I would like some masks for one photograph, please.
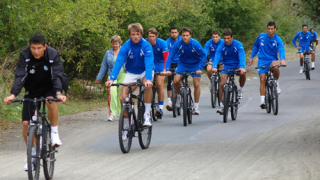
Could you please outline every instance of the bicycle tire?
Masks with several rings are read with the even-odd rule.
[[[133,125],[131,121],[134,121],[131,119],[134,114],[134,110],[132,113],[129,113],[129,108],[125,106],[124,106],[121,111],[121,114],[119,120],[119,126],[118,133],[120,148],[123,153],[128,153],[130,150],[132,142],[132,137],[134,132],[132,132],[133,128],[132,125]],[[124,132],[127,132],[127,139],[125,140],[123,140],[122,136]],[[128,117],[126,123],[124,117],[126,113]]]
[[[211,95],[211,102],[212,108],[215,108],[216,106],[217,96],[216,91],[218,90],[216,89],[217,85],[216,87],[217,82],[215,80],[215,76],[213,76],[210,81],[211,81],[211,87],[210,91]]]
[[[224,92],[223,96],[224,94],[224,100],[223,98],[224,104],[223,102],[224,106],[223,119],[224,124],[225,123],[227,123],[228,113],[229,106],[230,96],[229,87],[228,85],[224,87]]]
[[[278,113],[278,99],[277,86],[275,82],[272,82],[272,110],[274,115],[277,115]]]
[[[40,139],[38,134],[37,133],[37,127],[35,126],[31,126],[28,132],[27,149],[27,153],[28,171],[28,176],[29,180],[34,180],[32,179],[38,180],[40,175],[40,159],[39,157],[41,152],[40,147]],[[32,154],[32,148],[34,148],[36,155],[36,157],[35,158]],[[35,160],[32,159],[34,158]]]
[[[187,96],[188,100],[188,124],[192,124],[192,119],[193,111],[192,107],[193,109],[193,104],[191,95],[191,91],[189,88],[189,92]]]
[[[183,107],[182,106],[183,110],[183,126],[187,126],[187,122],[188,106],[187,96],[187,92],[184,88],[181,92],[182,97],[182,101]]]
[[[216,79],[217,83],[216,81],[217,85],[217,89],[216,87],[217,91],[216,92],[217,96],[216,94],[217,98],[217,106],[219,106],[219,102],[221,101],[220,98],[219,94],[220,90],[220,84],[221,84],[220,80],[220,76],[217,76],[217,81]]]
[[[158,118],[156,114],[158,109],[158,103],[156,101],[156,97],[157,89],[152,89],[154,90],[153,92],[153,96],[151,106],[151,112],[153,121],[158,121]]]
[[[234,87],[234,90],[232,92],[231,103],[232,101],[231,110],[231,116],[232,120],[236,120],[237,117],[238,107],[239,102],[238,95],[237,87]]]
[[[175,95],[175,91],[173,87],[173,85],[171,85],[171,97],[172,105],[173,117],[175,118],[177,116],[177,112],[176,101],[177,97],[173,96]]]
[[[53,146],[51,146],[51,132],[50,125],[47,125],[47,126],[43,128],[43,160],[42,158],[43,164],[43,168],[45,177],[47,180],[53,178],[54,169],[55,161],[55,147]]]
[[[266,82],[266,91],[265,98],[266,108],[266,112],[269,113],[271,112],[271,91],[269,86]]]
[[[139,140],[140,147],[143,149],[147,149],[149,146],[151,141],[152,133],[152,126],[149,126],[145,127],[141,126],[141,128],[138,132]]]
[[[305,75],[307,80],[308,80],[312,79],[310,77],[310,62],[308,61],[306,61],[305,66]]]

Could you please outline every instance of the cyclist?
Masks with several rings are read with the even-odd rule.
[[[315,30],[313,29],[315,28],[311,28],[310,30],[311,36],[311,43],[316,42],[316,46],[314,47],[315,50],[315,47],[317,47],[318,43],[318,36]]]
[[[239,99],[243,98],[243,88],[245,84],[246,78],[246,74],[245,76],[246,71],[245,56],[244,48],[241,42],[237,40],[233,39],[233,34],[231,30],[224,30],[223,34],[224,42],[221,43],[218,47],[214,60],[212,67],[212,72],[215,73],[217,72],[217,66],[221,58],[221,56],[223,57],[224,69],[228,70],[235,69],[239,69],[240,71],[240,75],[239,82],[240,86],[238,90],[238,97]],[[219,98],[220,96],[220,103],[219,101],[220,109],[216,112],[222,114],[223,116],[224,110],[224,106],[222,102],[223,87],[227,80],[228,75],[226,71],[222,71],[221,74],[221,80]]]
[[[207,68],[207,75],[209,79],[210,80],[213,73],[212,72],[212,66],[216,51],[219,45],[223,42],[225,42],[221,39],[220,38],[220,33],[218,31],[214,30],[212,33],[212,39],[208,40],[206,43],[204,47],[204,51],[206,55],[209,53],[209,60]],[[210,85],[209,89],[211,89],[211,81],[210,81]],[[221,58],[220,62],[222,62],[222,55]],[[205,59],[207,58],[206,56]]]
[[[293,45],[297,48],[300,55],[300,74],[304,73],[303,72],[303,62],[304,52],[308,53],[312,55],[311,61],[312,61],[311,69],[314,70],[315,68],[314,62],[315,60],[315,55],[314,51],[311,50],[309,46],[310,46],[311,40],[311,33],[306,31],[308,30],[308,26],[304,24],[303,26],[302,24],[302,31],[298,32],[294,37],[292,40]],[[296,43],[296,39],[298,39],[299,44],[297,47]]]
[[[253,59],[258,53],[258,66],[276,66],[278,63],[278,54],[279,52],[280,60],[280,64],[282,65],[286,65],[285,61],[285,50],[283,42],[281,38],[275,33],[276,29],[276,25],[275,22],[269,22],[267,25],[267,33],[261,33],[256,40],[253,46],[252,52],[250,57],[249,64],[252,65],[253,63]],[[265,87],[266,81],[266,74],[268,73],[268,69],[266,68],[264,69],[258,69],[258,73],[260,78],[260,87],[261,103],[260,105],[261,109],[266,109],[265,98],[266,91]],[[279,80],[280,72],[278,67],[273,68],[273,74],[277,84],[277,92],[280,94],[281,90],[279,86]]]
[[[155,72],[159,73],[163,72],[168,55],[169,54],[166,42],[162,39],[158,38],[158,31],[154,28],[150,28],[147,32],[147,36],[148,38],[146,39],[152,46],[154,57]],[[162,117],[163,113],[164,95],[164,91],[163,87],[165,76],[156,76],[157,89],[158,93],[158,99],[159,109],[156,113],[156,116],[161,117]]]
[[[169,31],[169,34],[170,36],[166,41],[168,47],[169,53],[170,51],[170,50],[173,46],[175,42],[182,39],[180,35],[179,34],[178,28],[176,26],[172,26]],[[167,110],[171,111],[172,109],[171,93],[171,89],[172,77],[174,76],[168,76],[167,89],[167,94],[168,100],[167,107],[166,105]],[[177,53],[173,59],[172,58],[171,64],[171,68],[175,68],[177,67],[177,63],[179,59],[179,57]]]
[[[100,83],[100,82],[107,71],[108,76],[111,72],[117,56],[119,52],[121,45],[122,41],[120,36],[116,35],[115,35],[113,36],[112,36],[110,41],[112,45],[112,49],[110,49],[106,52],[102,62],[100,70],[96,78],[96,83]],[[121,88],[115,87],[117,86],[112,86],[108,91],[108,100],[109,114],[108,121],[114,121],[118,114],[120,117],[121,111],[121,103],[120,98],[121,92]],[[122,67],[118,76],[116,84],[117,83],[122,83],[126,75],[126,73],[123,67]]]
[[[105,84],[109,88],[117,78],[120,70],[124,63],[127,74],[123,82],[125,84],[135,83],[139,78],[145,85],[144,101],[145,105],[144,122],[143,126],[152,126],[150,118],[150,114],[152,97],[152,83],[154,64],[154,59],[152,47],[146,40],[142,38],[143,30],[143,26],[139,23],[133,23],[128,26],[128,30],[130,39],[126,41],[120,49],[115,63],[109,79]],[[122,85],[121,94],[121,100],[123,103],[128,95],[128,87]],[[127,117],[125,122],[129,122]],[[123,137],[126,137],[126,134],[123,134]]]
[[[46,97],[50,98],[57,97],[62,103],[66,103],[67,97],[62,94],[62,77],[64,72],[62,62],[58,51],[46,45],[44,36],[40,34],[34,34],[29,40],[29,46],[20,53],[19,60],[17,64],[14,83],[11,90],[11,95],[5,98],[4,99],[5,104],[10,105],[11,103],[21,91],[23,86],[25,89],[25,93],[24,98],[35,98]],[[48,109],[48,118],[51,124],[51,141],[52,145],[58,146],[62,145],[58,132],[58,106],[56,102],[46,102]],[[23,102],[22,119],[23,126],[22,129],[22,133],[26,146],[27,144],[27,135],[29,122],[34,113],[33,111],[34,107],[32,102]],[[28,164],[26,164],[23,169],[28,172]],[[34,148],[32,150],[34,155],[35,153]]]
[[[177,94],[177,107],[180,107],[181,98],[180,91],[180,83],[179,83],[182,78],[182,72],[189,71],[196,72],[196,74],[192,74],[194,87],[194,97],[195,101],[193,109],[193,113],[196,115],[200,114],[199,108],[200,88],[200,81],[203,68],[205,64],[205,54],[201,45],[197,40],[191,38],[191,29],[187,27],[183,27],[181,31],[182,39],[177,41],[172,48],[169,55],[166,65],[166,74],[171,76],[170,66],[171,68],[171,63],[176,55],[178,54],[179,58],[176,73],[177,73],[174,77],[174,87]]]

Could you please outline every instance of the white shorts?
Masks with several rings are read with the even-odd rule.
[[[123,82],[124,83],[133,83],[138,81],[136,80],[141,80],[142,82],[142,80],[145,76],[145,72],[146,74],[145,70],[143,73],[139,74],[135,74],[128,72],[127,73],[125,78]],[[152,79],[154,74],[154,73],[152,70]]]

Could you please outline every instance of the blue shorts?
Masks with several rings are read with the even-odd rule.
[[[176,73],[179,75],[183,75],[181,74],[186,71],[197,72],[195,71],[199,70],[198,65],[193,68],[188,68],[182,65],[183,64],[178,64],[176,71]],[[201,77],[201,73],[200,75],[195,74],[191,74],[192,77]]]
[[[257,66],[259,67],[262,66],[270,66],[273,61],[269,61],[261,60],[259,58]],[[263,68],[265,69],[259,68],[258,71],[259,76],[260,75],[268,72],[268,68]]]
[[[303,47],[298,50],[299,53],[303,53],[305,51],[308,53],[311,49],[309,46],[307,47]]]
[[[155,71],[158,73],[163,72],[164,68],[164,63],[154,63]]]
[[[223,69],[230,70],[235,70],[239,68],[239,65],[224,65]],[[228,74],[228,72],[226,71],[222,71],[221,74]],[[232,72],[231,74],[233,74]]]

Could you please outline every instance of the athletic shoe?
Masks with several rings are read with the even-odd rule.
[[[265,102],[261,102],[261,106],[260,104],[261,109],[266,109],[266,105]]]
[[[114,115],[110,115],[108,119],[108,121],[112,121],[111,122],[115,120],[116,118],[116,116]]]
[[[301,67],[300,69],[300,74],[304,73],[303,72],[303,69]]]
[[[278,84],[277,86],[277,93],[280,94],[281,92],[280,86]]]
[[[127,140],[128,136],[128,131],[124,131],[122,134],[122,139],[123,141]]]
[[[216,112],[220,114],[221,115],[225,114],[224,113],[224,107],[220,107]]]
[[[238,90],[238,99],[242,99],[243,97],[243,91],[242,90]]]
[[[312,67],[311,70],[314,70],[315,68],[316,67]]]
[[[28,171],[28,164],[27,162],[24,166],[24,171]],[[32,170],[34,170],[34,166],[35,158],[32,158]],[[24,160],[27,161],[27,158]],[[33,156],[36,154],[32,154]]]
[[[168,103],[166,107],[166,108],[168,111],[172,111],[172,101],[170,101],[172,100],[168,101]]]
[[[162,109],[158,109],[160,110],[157,110],[156,115],[158,118],[158,119],[162,119],[163,113]]]
[[[200,113],[198,106],[194,106],[193,109],[193,115],[199,115]]]
[[[150,118],[151,119],[150,115],[145,115],[144,117],[144,121],[143,126],[152,126],[151,122]]]
[[[53,146],[60,147],[58,146],[62,145],[62,143],[59,137],[59,136],[58,132],[51,132],[51,145]]]

